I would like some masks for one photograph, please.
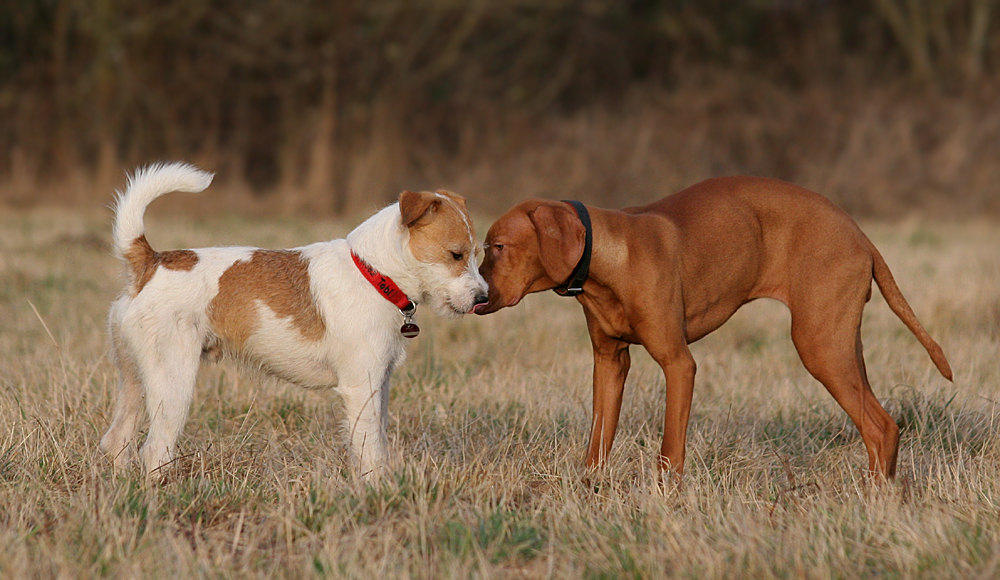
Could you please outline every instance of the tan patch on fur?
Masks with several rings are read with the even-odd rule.
[[[154,251],[144,235],[133,240],[131,245],[124,255],[125,259],[129,266],[132,277],[132,293],[133,297],[139,294],[155,273],[160,266],[170,270],[189,271],[198,263],[198,256],[193,250],[176,250],[161,252]]]
[[[459,204],[462,210],[467,213],[468,212],[467,207],[466,201],[464,197],[454,192],[447,190],[440,189],[435,191],[436,193],[444,195],[450,198],[454,201]]]
[[[217,335],[227,346],[241,348],[259,325],[257,301],[262,302],[280,318],[289,318],[305,339],[315,341],[321,340],[325,332],[325,324],[312,298],[307,261],[300,252],[289,250],[255,250],[250,260],[237,262],[228,268],[219,279],[219,292],[209,305],[209,319]]]
[[[438,197],[431,206],[430,210],[410,226],[410,249],[416,259],[426,263],[438,263],[446,265],[453,276],[459,276],[467,267],[469,254],[475,251],[474,243],[475,234],[471,219],[465,210],[464,199],[443,190],[439,193],[452,198],[450,203]],[[452,252],[463,254],[460,260],[454,259]]]

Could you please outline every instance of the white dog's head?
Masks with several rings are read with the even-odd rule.
[[[399,196],[400,223],[408,229],[409,238],[405,248],[413,258],[413,272],[418,280],[421,294],[417,300],[428,304],[439,316],[454,317],[471,312],[475,305],[486,301],[488,286],[478,271],[476,234],[464,198],[451,192],[438,189],[437,193],[404,191]]]

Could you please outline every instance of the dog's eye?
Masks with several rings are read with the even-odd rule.
[[[503,244],[494,244],[493,248],[494,247],[497,252],[498,250],[498,252],[503,250],[504,246]]]
[[[459,252],[451,252],[452,257],[455,261],[459,261],[463,259],[464,255],[463,253]]]

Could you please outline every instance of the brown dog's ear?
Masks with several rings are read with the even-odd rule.
[[[407,190],[401,193],[399,197],[399,206],[402,224],[406,226],[410,226],[416,222],[427,213],[436,211],[441,202],[435,194],[426,192],[415,192]]]
[[[536,229],[539,245],[540,261],[548,277],[558,284],[563,283],[572,273],[584,253],[586,231],[575,211],[569,207],[555,207],[547,205],[541,205],[531,212],[528,217]]]

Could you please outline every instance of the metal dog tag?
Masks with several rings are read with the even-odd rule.
[[[404,318],[404,323],[400,329],[400,333],[406,338],[413,338],[418,336],[420,329],[416,324],[411,321],[415,312],[415,305],[411,304],[406,310],[400,310]]]

